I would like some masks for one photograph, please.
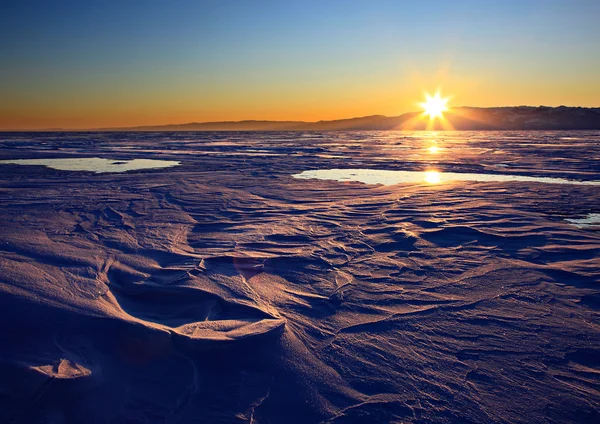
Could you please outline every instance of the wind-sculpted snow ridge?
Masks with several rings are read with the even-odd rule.
[[[442,134],[328,133],[210,134],[13,134],[0,137],[3,160],[67,157],[170,160],[181,163],[177,167],[105,174],[12,164],[0,165],[0,423],[356,423],[379,422],[450,423],[597,423],[600,419],[600,234],[597,226],[580,224],[600,211],[599,186],[550,184],[526,178],[522,181],[456,181],[445,184],[403,183],[385,186],[349,181],[300,180],[292,176],[310,169],[370,169],[500,174],[588,181],[599,180],[600,133],[475,133]],[[429,154],[432,142],[441,149]]]

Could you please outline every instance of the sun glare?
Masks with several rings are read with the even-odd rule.
[[[443,112],[448,110],[447,104],[449,100],[448,98],[442,98],[439,91],[433,96],[432,96],[425,92],[426,101],[420,104],[421,107],[423,107],[425,115],[429,115],[430,119],[441,118],[443,117]]]

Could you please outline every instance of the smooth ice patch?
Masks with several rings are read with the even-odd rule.
[[[115,160],[93,157],[95,158],[71,158],[49,159],[32,159],[4,160],[0,161],[0,164],[35,165],[45,166],[53,169],[67,171],[88,171],[98,173],[119,173],[133,170],[165,168],[176,166],[181,163],[177,161],[160,160],[148,159]]]
[[[540,177],[513,175],[464,173],[429,171],[398,171],[367,169],[329,169],[325,170],[309,170],[292,176],[299,179],[314,179],[344,181],[353,181],[371,184],[391,185],[403,183],[412,183],[435,184],[456,181],[491,182],[533,182],[553,184],[588,185],[600,185],[600,181],[585,181],[569,180],[560,178]]]
[[[587,228],[596,226],[600,226],[600,213],[589,213],[586,218],[578,219],[566,219],[566,221],[580,228]]]

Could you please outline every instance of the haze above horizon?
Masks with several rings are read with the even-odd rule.
[[[377,114],[393,116],[420,109],[424,90],[433,93],[439,88],[452,97],[452,103],[471,106],[538,105],[600,106],[600,26],[600,2],[589,0],[567,0],[484,2],[469,0],[417,2],[399,1],[254,1],[191,1],[171,2],[149,1],[63,1],[49,2],[39,1],[5,2],[0,6],[0,49],[4,63],[0,70],[0,129],[87,128],[154,125],[189,122],[255,120],[288,120],[319,121]]]

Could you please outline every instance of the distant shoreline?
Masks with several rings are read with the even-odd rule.
[[[518,106],[516,107],[492,107],[488,108],[466,107],[454,108],[445,113],[445,118],[441,120],[430,120],[420,112],[411,112],[393,117],[377,115],[345,119],[312,122],[298,121],[277,121],[255,120],[211,122],[196,122],[179,124],[127,127],[116,127],[77,129],[58,128],[40,129],[18,129],[0,130],[3,133],[34,132],[215,132],[315,132],[338,131],[512,131],[534,130],[539,131],[564,130],[600,130],[600,108],[529,106]]]
[[[122,130],[103,129],[95,130],[0,130],[0,134],[47,133],[80,133],[84,134],[107,133],[157,133],[162,132],[167,133],[171,132],[176,133],[181,133],[185,132],[192,133],[263,133],[267,132],[278,133],[292,133],[296,132],[301,133],[351,132],[396,132],[400,133],[419,132],[488,132],[527,131],[543,132],[548,131],[600,131],[600,128],[554,128],[550,129],[491,129],[469,130],[440,130],[436,129],[428,130],[384,130],[380,129],[368,130],[357,129],[341,130],[132,130],[128,129]]]

